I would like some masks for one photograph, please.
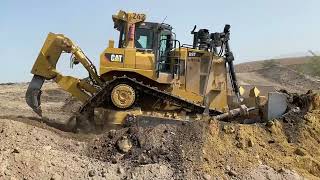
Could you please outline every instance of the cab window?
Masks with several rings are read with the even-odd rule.
[[[163,55],[164,55],[165,52],[168,52],[169,38],[171,38],[167,35],[161,35],[160,40],[160,54]]]
[[[168,57],[169,57],[170,49],[170,35],[165,34],[161,34],[160,39],[159,53],[160,57],[161,60],[159,61],[161,62],[160,67],[160,72],[165,72],[169,73],[171,70],[170,65],[171,67],[170,61]]]
[[[151,30],[150,29],[142,28],[138,28],[136,29],[135,38],[135,47],[139,49],[153,49],[152,38],[153,40],[153,34]]]

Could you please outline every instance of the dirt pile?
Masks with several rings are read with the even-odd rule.
[[[139,127],[134,125],[130,127],[110,131],[102,135],[89,145],[88,156],[95,158],[108,163],[119,164],[125,168],[125,177],[129,179],[139,176],[133,172],[134,168],[152,165],[167,168],[161,173],[152,171],[148,175],[153,178],[194,179],[208,179],[212,178],[241,179],[301,179],[305,177],[313,179],[320,178],[320,152],[317,148],[320,143],[320,110],[307,111],[313,95],[306,95],[288,94],[292,99],[292,110],[279,119],[275,119],[266,123],[246,124],[230,123],[215,121],[210,122],[204,121],[199,121],[180,125],[170,124],[163,124],[152,127]]]
[[[281,118],[266,123],[246,124],[230,123],[214,121],[210,122],[201,121],[179,125],[175,124],[162,124],[150,127],[133,126],[107,131],[101,134],[77,134],[62,131],[47,125],[28,108],[24,99],[24,94],[27,84],[1,85],[0,94],[0,140],[0,179],[109,179],[213,179],[217,178],[232,179],[300,179],[304,177],[311,179],[320,179],[320,152],[318,148],[320,144],[320,110],[305,111],[301,108],[297,108]],[[59,122],[66,121],[70,116],[78,104],[53,84],[47,82],[44,86],[43,102],[42,106],[47,117]],[[49,98],[50,93],[56,98]]]
[[[116,131],[112,131],[102,136],[94,142],[88,152],[88,155],[107,162],[124,164],[125,166],[134,167],[144,166],[150,164],[159,164],[168,166],[173,173],[171,178],[178,179],[194,179],[197,177],[203,177],[203,173],[196,167],[201,167],[203,159],[201,150],[204,145],[206,131],[208,130],[206,124],[201,122],[194,123],[187,123],[182,125],[168,124],[162,124],[155,127],[142,127],[134,126]],[[124,139],[126,139],[133,145],[129,152],[124,152],[121,146],[119,146],[119,141]],[[129,168],[128,170],[127,168],[128,178],[131,179],[132,175]],[[168,173],[164,172],[162,173],[166,174]]]

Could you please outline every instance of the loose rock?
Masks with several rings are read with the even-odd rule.
[[[245,144],[241,141],[238,141],[236,145],[236,147],[243,149],[245,148]]]
[[[273,121],[268,121],[266,124],[266,126],[270,128],[271,127],[275,124],[274,123]]]
[[[20,153],[20,150],[18,148],[14,148],[13,151],[13,153]]]
[[[109,131],[108,136],[110,139],[114,138],[116,134],[116,130],[113,129]]]
[[[118,175],[119,174],[123,174],[124,173],[124,169],[123,168],[119,166],[117,170]]]
[[[254,145],[254,143],[252,139],[249,139],[248,141],[248,145],[249,147],[253,147]]]
[[[237,176],[238,175],[236,171],[232,170],[231,169],[228,173],[228,175],[233,176]]]
[[[96,171],[94,170],[90,170],[88,174],[89,174],[89,177],[92,177],[96,175]]]
[[[205,180],[212,180],[212,177],[208,174],[204,174],[203,177]]]
[[[225,169],[226,169],[227,172],[231,171],[231,168],[228,164]]]
[[[55,173],[56,174],[52,175],[53,176],[49,179],[52,180],[61,180],[62,179],[60,175]]]
[[[103,177],[106,177],[106,173],[107,173],[104,169],[101,173],[102,178]]]
[[[131,142],[128,138],[127,136],[122,136],[117,142],[117,146],[120,151],[124,153],[130,152],[128,151],[132,148],[132,144]]]
[[[301,156],[305,156],[307,153],[305,150],[301,148],[297,148],[294,152],[296,154]]]
[[[233,126],[225,125],[224,125],[222,129],[226,134],[231,134],[235,132],[235,128]]]

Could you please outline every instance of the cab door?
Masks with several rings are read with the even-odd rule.
[[[153,33],[152,29],[144,28],[137,28],[135,34],[135,44],[136,52],[135,67],[136,69],[149,70],[153,70],[155,65],[154,64],[153,39]]]

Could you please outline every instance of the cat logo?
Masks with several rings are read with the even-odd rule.
[[[105,55],[108,60],[112,62],[116,62],[123,63],[123,54],[114,54],[106,53]]]

